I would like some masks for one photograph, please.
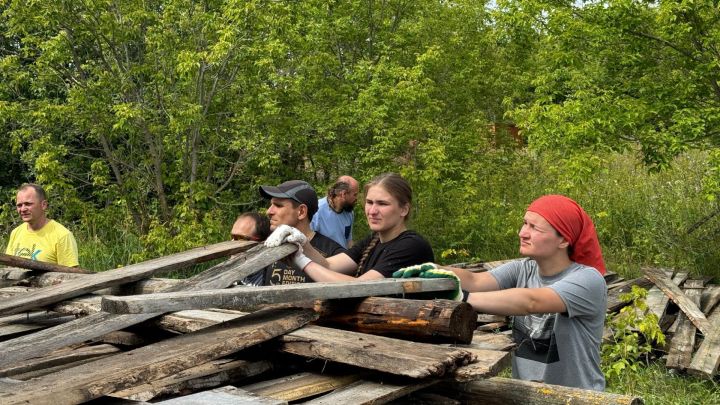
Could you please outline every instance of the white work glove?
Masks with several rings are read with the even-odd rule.
[[[292,265],[302,271],[312,260],[303,253],[303,246],[307,241],[307,237],[302,232],[295,228],[284,224],[277,227],[266,240],[264,243],[266,247],[275,247],[279,246],[283,243],[293,243],[297,245],[298,249],[296,253],[290,259]]]
[[[298,245],[299,251],[302,251],[302,247],[307,241],[307,237],[302,232],[295,228],[284,224],[277,227],[269,236],[263,244],[267,247],[275,247],[279,246],[283,243],[293,243]]]

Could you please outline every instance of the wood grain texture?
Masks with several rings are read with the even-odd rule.
[[[214,326],[194,333],[183,335],[55,373],[26,382],[13,385],[13,389],[0,391],[0,402],[7,405],[28,403],[53,405],[76,404],[150,381],[161,379],[197,365],[234,353],[244,348],[279,336],[304,325],[316,318],[315,314],[308,310],[271,310],[258,312],[227,323]]]
[[[282,351],[311,358],[319,358],[388,373],[416,378],[445,375],[459,367],[475,360],[474,355],[467,350],[414,342],[316,326],[308,326],[280,337]]]
[[[333,299],[363,297],[378,295],[405,294],[423,292],[446,291],[456,288],[456,282],[451,279],[387,279],[352,282],[350,289],[346,282],[330,282],[235,288],[231,289],[168,293],[162,293],[115,297],[111,296],[102,298],[102,311],[119,314],[134,313],[147,313],[168,312],[192,309],[217,308],[241,309],[252,308],[264,305],[313,299]]]

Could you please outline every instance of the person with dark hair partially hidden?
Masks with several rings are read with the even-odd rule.
[[[6,254],[69,267],[79,267],[77,243],[72,233],[61,224],[47,217],[48,202],[45,190],[40,185],[28,183],[21,186],[17,192],[16,201],[16,209],[24,223],[15,228],[11,233],[6,250]]]
[[[270,235],[270,227],[269,220],[267,217],[256,212],[247,212],[238,216],[231,230],[231,236],[232,240],[264,241]]]
[[[267,211],[270,230],[274,230],[281,226],[294,226],[308,240],[321,257],[345,252],[345,248],[321,233],[313,231],[310,226],[311,219],[317,211],[317,193],[307,182],[299,180],[289,180],[277,186],[260,186],[259,191],[262,197],[270,200],[270,205]],[[284,261],[277,261],[263,270],[244,279],[241,284],[256,286],[304,283],[313,281],[300,269],[293,268]]]
[[[311,223],[312,229],[326,235],[340,244],[348,248],[352,247],[353,242],[352,237],[354,218],[354,208],[357,201],[359,190],[359,185],[356,179],[349,176],[340,176],[334,184],[328,189],[327,196],[318,201],[318,210]]]
[[[266,246],[277,246],[285,242],[296,243],[299,247],[298,252],[292,256],[293,267],[304,271],[312,280],[320,282],[382,279],[390,276],[399,268],[434,260],[433,252],[428,242],[416,232],[407,229],[406,222],[410,214],[412,197],[412,189],[405,179],[394,173],[388,173],[376,177],[365,186],[365,214],[372,234],[353,246],[346,252],[325,258],[308,242],[301,231],[289,226],[278,227],[265,242]]]
[[[458,280],[458,289],[448,298],[467,301],[479,312],[492,314],[513,316],[512,333],[517,346],[512,359],[512,372],[514,378],[558,385],[603,391],[605,387],[605,379],[600,367],[600,348],[603,332],[607,298],[607,287],[604,279],[605,267],[594,225],[587,213],[574,201],[562,195],[546,195],[532,202],[527,209],[519,235],[519,250],[524,259],[507,263],[487,272],[473,273],[463,269],[441,267],[428,263],[399,270],[393,277],[446,277]]]

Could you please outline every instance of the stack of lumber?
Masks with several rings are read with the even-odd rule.
[[[448,279],[409,279],[346,283],[319,283],[265,287],[235,286],[236,282],[295,251],[293,244],[270,248],[243,241],[230,241],[94,274],[55,266],[42,266],[17,258],[0,257],[0,262],[14,266],[0,270],[0,404],[154,403],[179,404],[265,403],[269,404],[300,403],[472,403],[482,401],[486,403],[598,403],[620,404],[641,403],[638,398],[525,382],[496,377],[508,364],[513,343],[507,334],[478,331],[478,316],[467,303],[418,298],[455,288]],[[158,274],[228,256],[232,257],[186,280],[156,278]],[[504,317],[484,319],[486,329],[503,329]]]
[[[687,272],[675,272],[668,270],[648,268],[642,270],[646,278],[654,284],[649,290],[647,301],[650,310],[658,317],[660,326],[666,335],[667,349],[666,362],[667,368],[712,380],[717,374],[720,361],[720,292],[720,285],[710,284],[708,278],[690,278]]]

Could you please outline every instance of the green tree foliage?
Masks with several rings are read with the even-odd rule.
[[[52,214],[82,234],[88,253],[107,246],[126,246],[136,254],[119,254],[109,262],[94,262],[99,269],[224,239],[237,212],[264,208],[256,186],[301,177],[322,190],[339,174],[352,174],[363,182],[384,171],[398,171],[410,180],[415,190],[414,227],[428,237],[438,252],[448,251],[444,259],[504,259],[515,255],[517,231],[525,205],[542,193],[566,193],[588,208],[609,251],[640,256],[651,262],[667,260],[669,250],[656,246],[651,229],[655,216],[635,215],[629,199],[609,207],[613,178],[607,165],[621,159],[607,151],[639,151],[647,164],[662,167],[687,148],[715,148],[715,16],[709,2],[689,2],[500,0],[496,1],[366,0],[330,1],[211,0],[202,2],[183,0],[91,0],[46,2],[0,1],[0,160],[0,198],[10,201],[19,182],[36,181],[46,186],[51,195]],[[720,155],[712,152],[702,160],[706,191],[720,190]],[[683,224],[704,213],[682,211],[682,221],[672,221],[666,240],[677,240]],[[10,204],[0,208],[1,239],[17,219]],[[513,119],[531,148],[521,148],[505,129]],[[643,231],[623,226],[634,216]],[[358,220],[357,237],[363,236],[363,222]]]
[[[718,83],[720,55],[717,51],[720,40],[717,5],[715,1],[664,1],[610,0],[577,2],[524,0],[499,2],[522,12],[515,19],[537,22],[533,27],[542,35],[537,55],[537,69],[530,83],[534,95],[531,100],[517,104],[511,115],[530,133],[530,142],[541,149],[638,151],[644,163],[656,168],[666,167],[675,156],[690,148],[716,148],[720,143],[720,90]]]
[[[260,207],[256,185],[296,177],[327,185],[338,173],[351,173],[365,180],[383,171],[401,171],[423,189],[442,184],[442,189],[420,194],[418,206],[432,205],[430,212],[441,212],[448,207],[434,202],[438,193],[469,200],[461,185],[471,184],[489,163],[475,158],[489,150],[487,124],[503,116],[502,95],[513,87],[511,80],[498,80],[507,61],[492,30],[491,17],[483,3],[473,2],[352,1],[348,2],[196,1],[145,1],[3,2],[4,25],[2,115],[15,165],[3,184],[12,189],[22,177],[47,185],[66,217],[106,229],[136,229],[151,252],[161,253],[223,237],[230,212]]]

